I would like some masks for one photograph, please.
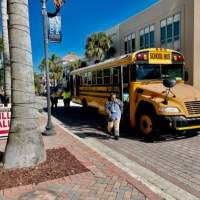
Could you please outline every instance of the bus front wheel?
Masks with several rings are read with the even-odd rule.
[[[151,112],[140,112],[137,117],[137,130],[138,130],[140,135],[145,138],[150,138],[155,137],[156,133],[156,125],[155,114]]]

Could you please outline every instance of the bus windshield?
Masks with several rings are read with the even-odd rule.
[[[182,80],[183,78],[183,65],[172,64],[168,65],[149,64],[139,64],[137,65],[136,66],[136,80],[161,80],[164,78],[173,78],[177,80]]]

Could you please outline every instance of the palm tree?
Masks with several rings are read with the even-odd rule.
[[[41,90],[41,76],[35,72],[34,73],[34,85],[35,83],[34,87],[35,85],[35,90],[36,94],[40,94]]]
[[[86,51],[85,53],[87,58],[90,59],[95,59],[97,61],[102,61],[104,58],[107,52],[111,47],[112,43],[111,39],[104,33],[102,32],[98,32],[100,33],[94,33],[90,36],[88,37],[87,42],[85,47]]]
[[[38,121],[37,117],[38,113],[35,104],[34,77],[33,75],[32,58],[29,23],[28,8],[28,0],[8,0],[9,26],[10,45],[12,84],[12,115],[10,132],[6,146],[3,163],[5,168],[18,168],[34,166],[46,160],[46,154],[41,134],[38,128]]]
[[[69,66],[70,71],[83,67],[86,67],[87,63],[86,62],[81,60],[82,59],[79,59],[75,61],[70,63]]]
[[[50,58],[49,59],[49,63],[50,77],[53,81],[54,86],[55,86],[59,83],[57,82],[60,81],[63,77],[63,68],[60,62],[61,58],[60,60],[60,57],[55,54],[52,54]]]
[[[45,71],[45,58],[43,58],[39,66],[39,68],[41,72],[41,73]]]
[[[8,22],[7,5],[8,1],[6,0],[2,0],[1,3],[1,10],[2,24],[3,42],[3,51],[4,69],[5,77],[4,88],[5,96],[7,100],[7,102],[10,102],[11,98],[11,76],[10,59],[9,43],[8,34]]]

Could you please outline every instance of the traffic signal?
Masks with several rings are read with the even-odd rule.
[[[56,9],[60,9],[61,7],[65,2],[65,0],[54,0],[54,4],[56,8]]]

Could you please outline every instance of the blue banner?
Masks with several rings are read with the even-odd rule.
[[[62,38],[61,31],[61,16],[56,16],[52,17],[48,17],[48,36],[49,42],[61,42]]]

